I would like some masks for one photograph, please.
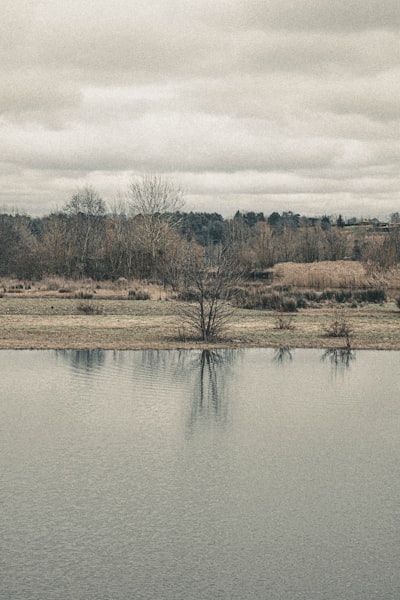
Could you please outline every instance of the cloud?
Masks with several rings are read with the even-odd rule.
[[[290,201],[306,212],[322,207],[346,206],[357,214],[364,213],[366,205],[377,211],[399,202],[398,167],[400,48],[398,43],[399,9],[397,0],[298,0],[198,1],[84,0],[3,0],[0,26],[1,76],[3,85],[0,94],[0,180],[1,184],[0,203],[42,210],[71,193],[79,184],[93,183],[109,200],[133,173],[149,171],[171,175],[184,182],[189,200],[214,210],[217,202],[225,207],[240,202],[251,208],[251,201],[278,210],[290,209]]]
[[[295,2],[274,0],[249,0],[245,5],[237,2],[234,11],[237,22],[244,22],[248,25],[256,25],[281,30],[308,31],[330,31],[339,32],[360,31],[380,29],[394,29],[400,25],[400,12],[397,0],[296,0]]]

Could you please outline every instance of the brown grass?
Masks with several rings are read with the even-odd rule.
[[[277,264],[273,270],[275,282],[285,286],[293,286],[312,289],[321,290],[328,288],[338,288],[355,289],[381,287],[388,288],[400,288],[400,270],[399,268],[384,272],[373,269],[369,266],[359,262],[351,261],[337,261],[335,262],[323,261],[321,262],[307,264],[290,262]]]
[[[125,280],[113,283],[77,282],[54,278],[24,285],[14,280],[1,280],[0,286],[0,348],[14,348],[135,349],[150,348],[205,347],[204,343],[182,339],[182,324],[179,318],[182,304],[175,300],[171,292],[153,284]],[[277,311],[236,309],[224,338],[206,347],[296,347],[339,348],[345,345],[344,339],[327,335],[330,325],[335,316],[335,309],[329,302],[314,308],[300,309],[290,320],[290,327],[277,327]],[[345,307],[342,313],[352,332],[351,341],[352,348],[400,349],[400,312],[395,303],[391,301],[381,305],[364,304],[355,308]],[[363,266],[358,263],[343,262],[305,265],[289,263],[275,267],[282,285],[296,285],[308,288],[340,287],[344,283],[358,288],[372,281]],[[79,304],[83,301],[74,298],[78,290],[93,291],[93,298],[89,301],[93,309],[92,314],[80,314]],[[149,293],[151,300],[128,300],[129,292],[132,288]]]
[[[0,299],[0,348],[64,348],[85,349],[89,348],[124,349],[195,347],[204,347],[204,343],[180,339],[181,324],[179,319],[180,303],[172,301],[91,300],[101,308],[100,314],[83,315],[78,313],[76,299],[26,298],[19,296]],[[326,306],[301,310],[293,317],[290,328],[276,328],[276,311],[266,311],[237,309],[224,338],[206,347],[298,347],[337,348],[345,345],[343,338],[333,338],[326,334],[334,314],[334,308]],[[345,309],[345,317],[353,331],[351,342],[352,348],[400,349],[400,312],[392,302],[382,305],[368,305],[354,309]]]
[[[87,295],[91,295],[99,299],[124,299],[129,297],[129,292],[140,292],[147,293],[152,300],[164,300],[171,297],[171,292],[156,284],[144,281],[132,280],[121,278],[114,282],[110,281],[97,282],[90,279],[73,280],[60,277],[45,277],[38,281],[25,281],[9,278],[4,278],[0,279],[0,292],[5,296],[16,294],[25,297],[78,298]]]

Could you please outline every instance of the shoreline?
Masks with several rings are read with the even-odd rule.
[[[100,314],[81,315],[77,312],[77,300],[52,297],[6,297],[0,298],[0,349],[88,350],[92,349],[115,350],[151,350],[241,348],[299,348],[330,349],[346,347],[346,339],[342,337],[330,337],[326,331],[337,313],[350,324],[352,332],[350,346],[352,350],[400,350],[400,312],[393,301],[381,305],[367,304],[356,308],[331,306],[300,309],[297,313],[283,313],[287,328],[280,329],[278,325],[279,314],[273,311],[240,309],[236,310],[223,338],[214,342],[203,342],[184,335],[179,319],[179,302],[162,300],[135,301],[123,299],[97,299],[90,301]]]

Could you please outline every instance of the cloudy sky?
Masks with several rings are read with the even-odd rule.
[[[164,175],[185,189],[186,210],[218,211],[229,217],[237,210],[278,211],[291,210],[305,214],[343,214],[347,216],[386,216],[400,208],[399,152],[400,64],[400,0],[0,0],[1,12],[0,35],[0,207],[16,208],[32,214],[45,214],[63,205],[80,186],[93,185],[108,202],[124,191],[131,176],[150,172]]]

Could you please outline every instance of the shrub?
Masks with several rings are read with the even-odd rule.
[[[249,288],[237,287],[233,287],[231,291],[232,298],[235,305],[242,308],[254,308],[257,296],[255,292],[253,287]]]
[[[352,297],[352,291],[343,289],[337,290],[326,289],[322,292],[321,297],[322,300],[330,300],[334,301],[338,303],[342,303],[350,301]]]
[[[303,297],[307,300],[311,302],[319,302],[321,299],[321,294],[316,292],[313,290],[307,290],[303,292]]]
[[[298,309],[303,309],[307,308],[308,305],[306,299],[303,295],[299,294],[300,295],[296,295],[296,305]]]
[[[98,315],[102,313],[102,309],[98,306],[96,306],[90,303],[89,303],[82,302],[77,305],[77,309],[78,313],[89,315]]]
[[[294,326],[292,322],[293,318],[293,316],[283,315],[278,315],[278,316],[275,321],[275,328],[278,329],[283,330],[287,330],[294,329]]]
[[[148,300],[151,298],[150,297],[149,293],[142,290],[129,290],[128,295],[128,299],[133,300]]]
[[[355,299],[359,302],[367,302],[372,303],[381,304],[387,300],[386,291],[382,288],[372,288],[368,289],[359,291],[355,294]]]
[[[399,308],[400,310],[400,297],[397,297],[395,301],[396,301],[396,305],[398,309]]]
[[[274,310],[284,312],[296,312],[298,306],[305,307],[306,305],[305,300],[299,295],[294,296],[284,295],[277,291],[262,291],[258,288],[245,289],[241,288],[234,289],[233,300],[236,306],[247,309]]]
[[[260,309],[271,308],[270,301],[271,294],[262,291],[259,287],[252,286],[243,288],[239,287],[236,287],[231,290],[232,303],[236,306],[246,309]]]
[[[351,290],[347,290],[341,289],[343,290],[339,290],[335,291],[334,295],[334,299],[339,303],[349,302],[351,300],[352,296],[352,292]]]
[[[93,294],[89,292],[81,291],[80,291],[75,294],[74,298],[78,299],[87,300],[91,299],[93,298]]]
[[[189,289],[185,289],[185,290],[180,291],[178,295],[178,300],[180,300],[186,302],[192,302],[196,301],[198,297],[198,293],[194,290]]]
[[[295,298],[289,297],[283,297],[281,301],[280,311],[284,312],[297,312],[297,303]]]
[[[339,312],[335,310],[332,321],[324,328],[329,338],[330,337],[336,338],[343,337],[346,339],[346,343],[349,348],[350,345],[350,341],[353,334],[353,330],[352,326],[344,315],[339,313]]]
[[[281,295],[277,292],[266,293],[261,295],[260,299],[261,303],[261,308],[268,310],[280,310],[282,303],[282,299]]]

